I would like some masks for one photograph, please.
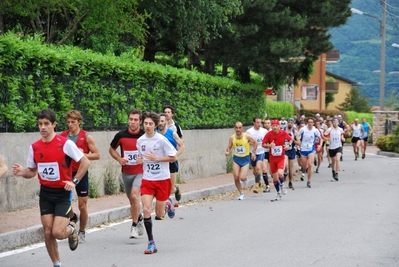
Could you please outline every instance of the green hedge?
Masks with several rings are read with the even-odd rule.
[[[163,105],[172,104],[177,110],[176,119],[184,129],[227,127],[231,127],[235,121],[241,121],[245,124],[251,124],[253,116],[265,113],[264,87],[253,85],[245,85],[226,78],[212,76],[196,72],[141,61],[130,55],[115,56],[98,54],[90,51],[67,46],[58,47],[46,45],[37,37],[27,37],[22,40],[19,36],[8,33],[0,37],[0,115],[1,131],[15,132],[36,130],[36,116],[38,111],[45,108],[51,108],[56,112],[60,129],[66,127],[63,115],[70,109],[80,110],[83,116],[86,129],[108,129],[125,127],[127,120],[127,112],[134,107],[146,111],[161,111]]]
[[[275,118],[280,120],[282,116],[286,119],[293,117],[295,111],[294,110],[294,106],[292,103],[288,102],[284,102],[271,100],[267,100],[266,105],[266,109],[267,117],[272,119]]]

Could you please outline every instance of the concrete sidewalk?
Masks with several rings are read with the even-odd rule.
[[[43,229],[40,220],[40,216],[38,207],[14,212],[0,214],[0,253],[21,247],[44,241]],[[89,199],[88,205],[89,213],[89,219],[87,228],[92,228],[104,224],[128,218],[130,217],[130,208],[128,200],[125,194],[117,194],[119,195],[107,196],[95,199]],[[196,200],[202,199],[227,192],[236,191],[232,174],[227,173],[212,177],[190,180],[181,184],[180,187],[183,193],[180,203],[185,203]],[[366,149],[368,154],[377,154],[385,156],[398,156],[398,154],[392,155],[392,153],[379,151],[375,146],[370,146]],[[344,161],[353,160],[353,153],[350,146],[344,146]],[[249,187],[254,186],[254,179],[252,173],[248,175],[250,176]],[[74,210],[78,212],[77,204],[75,200],[73,206]],[[252,194],[251,190],[247,189],[246,194]]]

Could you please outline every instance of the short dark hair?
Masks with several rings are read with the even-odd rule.
[[[260,116],[256,116],[253,118],[253,122],[254,122],[258,119],[262,120]]]
[[[157,126],[159,122],[160,118],[160,117],[157,113],[150,111],[152,112],[143,112],[142,114],[142,118],[143,122],[146,118],[151,118],[149,119],[153,120],[154,124]]]
[[[44,109],[40,111],[39,112],[37,116],[37,120],[42,119],[47,119],[53,124],[55,121],[56,123],[56,116],[54,112],[50,109]]]
[[[140,121],[142,119],[142,115],[141,111],[135,108],[134,108],[130,110],[128,114],[128,118],[131,114],[133,115],[138,114],[139,116]]]
[[[171,108],[171,113],[174,114],[175,114],[175,110],[173,106],[169,105],[165,105],[163,108],[163,112],[165,112],[165,109],[169,108],[170,110]]]

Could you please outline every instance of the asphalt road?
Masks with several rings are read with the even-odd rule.
[[[290,190],[282,201],[271,202],[276,193],[247,194],[244,201],[235,200],[237,196],[227,195],[181,207],[176,210],[176,218],[162,221],[153,221],[153,231],[158,253],[151,255],[142,254],[147,246],[146,234],[136,240],[128,239],[130,223],[125,222],[91,230],[86,236],[87,242],[80,245],[75,252],[70,251],[66,241],[58,242],[62,263],[68,267],[92,266],[103,267],[151,266],[190,266],[227,266],[231,267],[256,266],[294,267],[309,266],[359,266],[363,267],[390,266],[399,266],[399,174],[399,159],[370,155],[364,160],[348,160],[353,155],[346,151],[339,182],[332,182],[331,169],[327,168],[325,162],[318,174],[313,174],[312,189],[306,188],[306,182],[294,182],[295,190]],[[39,244],[37,247],[0,254],[0,267],[40,266],[52,266],[50,259],[44,246]]]

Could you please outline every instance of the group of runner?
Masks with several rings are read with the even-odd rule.
[[[302,182],[307,175],[306,187],[312,188],[313,164],[316,168],[315,173],[318,173],[325,151],[328,159],[328,166],[332,171],[332,176],[335,181],[339,181],[340,162],[343,158],[343,145],[346,141],[345,137],[350,135],[356,161],[361,153],[363,159],[365,158],[368,138],[372,133],[372,128],[364,117],[361,124],[357,118],[349,125],[343,121],[342,115],[338,114],[332,118],[328,117],[324,120],[319,113],[315,116],[307,118],[303,115],[299,118],[295,115],[286,121],[283,116],[281,120],[265,118],[262,125],[262,118],[258,116],[253,118],[253,126],[245,132],[242,122],[236,122],[234,126],[235,133],[230,137],[225,153],[227,157],[232,151],[232,165],[234,181],[239,194],[238,200],[245,200],[244,190],[248,185],[248,172],[251,164],[255,178],[254,193],[259,193],[262,187],[261,175],[265,185],[263,192],[270,192],[270,187],[268,179],[270,173],[277,195],[273,201],[281,199],[287,192],[285,185],[288,177],[288,188],[293,189],[294,165],[296,159],[302,173],[300,178]]]
[[[17,163],[13,164],[12,169],[14,175],[29,179],[37,176],[40,184],[40,198],[39,203],[42,223],[44,230],[45,244],[54,267],[62,267],[58,249],[57,240],[68,238],[69,247],[72,251],[85,241],[85,230],[88,219],[87,204],[89,187],[88,172],[91,160],[98,160],[101,156],[92,136],[85,131],[81,129],[82,117],[79,111],[71,110],[65,116],[69,129],[58,135],[55,130],[57,124],[55,113],[48,108],[38,113],[37,120],[41,138],[29,146],[27,169]],[[110,144],[109,153],[121,166],[123,182],[126,194],[130,202],[132,221],[129,237],[136,238],[144,233],[145,228],[148,239],[148,246],[144,253],[151,254],[158,252],[154,241],[151,216],[153,199],[156,198],[155,211],[155,220],[163,220],[166,213],[172,219],[176,212],[169,194],[174,194],[177,201],[181,199],[181,193],[176,181],[178,166],[177,157],[184,151],[183,135],[180,126],[173,121],[174,108],[168,105],[163,108],[164,113],[158,114],[154,112],[142,112],[133,108],[128,115],[128,128],[117,133]],[[80,215],[80,227],[78,232],[77,224],[78,217],[72,210],[73,189],[77,192]],[[8,168],[0,154],[0,178],[7,173]],[[143,214],[140,213],[140,196],[142,206]],[[120,148],[120,153],[115,149]]]

